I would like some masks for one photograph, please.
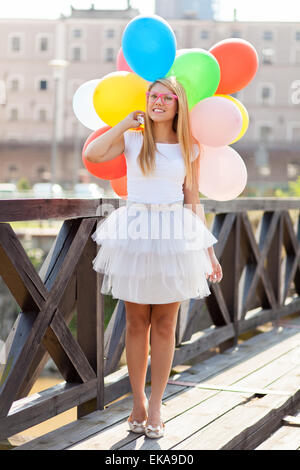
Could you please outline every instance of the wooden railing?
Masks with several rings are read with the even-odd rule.
[[[107,327],[104,330],[104,299],[100,292],[102,276],[92,269],[92,260],[96,255],[98,246],[90,239],[98,221],[108,213],[106,207],[115,208],[127,202],[118,199],[84,200],[67,199],[31,200],[0,200],[0,274],[20,307],[20,312],[5,345],[7,359],[0,381],[0,440],[12,435],[76,406],[79,417],[97,409],[103,409],[106,404],[130,391],[130,384],[126,366],[118,368],[125,345],[125,307],[123,301],[118,301]],[[206,214],[214,213],[213,222],[209,228],[219,241],[213,246],[223,268],[223,278],[220,284],[210,284],[211,295],[203,299],[182,302],[177,322],[176,343],[173,365],[181,364],[212,348],[228,343],[235,344],[240,334],[254,329],[259,325],[300,311],[300,199],[254,198],[240,198],[224,203],[203,199]],[[58,235],[39,273],[35,270],[9,222],[41,219],[55,219],[64,220]],[[50,355],[64,379],[62,383],[35,395],[27,396]],[[199,329],[199,318],[204,312],[211,317],[211,325],[203,330]],[[77,339],[73,335],[68,326],[76,308],[77,318]],[[259,224],[254,226],[250,219],[255,210]],[[150,380],[150,357],[146,379]]]

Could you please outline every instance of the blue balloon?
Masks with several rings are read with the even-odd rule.
[[[176,40],[175,35],[171,27],[164,19],[157,15],[145,16],[140,15],[129,22],[124,31],[122,39],[122,48],[124,56],[128,64],[135,73],[148,81],[154,81],[165,76],[172,66],[176,55]]]

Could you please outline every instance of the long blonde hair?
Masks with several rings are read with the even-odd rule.
[[[198,158],[192,162],[191,157],[193,150],[193,143],[196,142],[193,138],[191,132],[189,112],[187,97],[184,87],[173,76],[171,77],[159,79],[149,85],[148,92],[157,82],[169,88],[178,98],[178,109],[173,121],[172,128],[177,135],[184,161],[186,173],[186,183],[187,187],[192,188],[192,185],[197,183],[198,177]],[[138,157],[138,162],[142,172],[145,177],[155,169],[155,153],[157,150],[153,135],[153,123],[146,110],[145,117],[145,125],[143,131],[143,144]],[[199,153],[201,152],[201,148],[199,145]]]

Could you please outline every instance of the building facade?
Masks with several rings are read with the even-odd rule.
[[[214,19],[215,12],[214,8],[215,4],[215,0],[156,0],[155,5],[155,13],[160,16],[166,19],[189,19],[210,20]]]
[[[130,8],[123,11],[103,11],[92,9],[88,10],[72,10],[71,15],[54,20],[0,20],[0,182],[16,181],[21,177],[26,177],[30,183],[49,180],[51,169],[51,148],[54,129],[54,115],[58,145],[57,181],[64,185],[71,185],[79,179],[87,179],[106,187],[108,183],[91,177],[85,170],[81,161],[80,150],[84,141],[91,132],[77,121],[72,108],[72,99],[77,88],[86,81],[104,76],[116,70],[116,57],[121,45],[122,36],[126,24],[140,12]],[[254,79],[246,88],[235,95],[247,108],[250,118],[250,124],[246,135],[234,146],[245,159],[250,181],[259,181],[263,184],[294,180],[299,173],[300,149],[300,23],[252,22],[217,22],[213,20],[183,19],[168,20],[175,33],[177,40],[177,48],[202,48],[207,50],[220,40],[232,37],[240,37],[252,43],[258,52],[260,64],[259,69]],[[60,71],[57,83],[49,62],[54,59],[65,59],[69,65]],[[54,93],[56,84],[58,109],[54,112]]]

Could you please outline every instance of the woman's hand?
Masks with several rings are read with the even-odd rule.
[[[142,124],[137,120],[137,116],[140,115],[144,118],[145,114],[145,112],[139,110],[131,112],[123,121],[127,124],[125,125],[128,126],[128,129],[133,128],[137,128]]]
[[[223,276],[222,269],[220,264],[215,255],[214,253],[212,257],[211,255],[212,271],[212,273],[210,274],[206,274],[206,278],[211,282],[216,283],[216,282],[220,282]]]

